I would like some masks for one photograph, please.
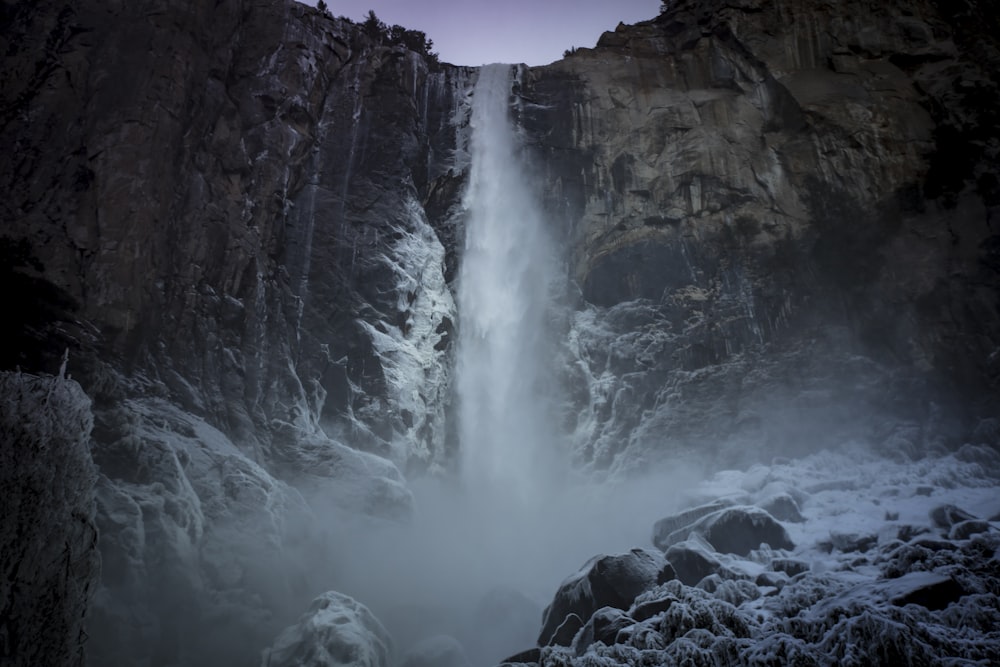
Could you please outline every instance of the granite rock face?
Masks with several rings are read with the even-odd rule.
[[[0,528],[0,551],[3,555],[0,589],[0,663],[13,666],[48,665],[83,665],[84,619],[90,597],[98,582],[99,564],[95,518],[94,486],[96,473],[89,451],[89,438],[93,421],[90,401],[77,383],[63,375],[42,378],[24,373],[1,372],[0,381],[0,495],[4,500],[4,520]]]
[[[995,413],[998,370],[993,354],[998,339],[996,246],[997,68],[996,16],[972,4],[906,0],[876,7],[862,3],[679,2],[651,21],[605,33],[597,45],[526,75],[520,93],[526,101],[522,121],[535,140],[537,167],[546,184],[547,204],[569,247],[571,267],[586,303],[572,329],[573,358],[583,370],[574,382],[591,386],[576,399],[586,405],[577,420],[580,460],[598,469],[627,467],[640,451],[703,449],[712,441],[718,456],[729,461],[750,458],[750,452],[787,453],[852,437],[882,442],[907,457],[971,435],[979,419]]]
[[[69,347],[69,367],[93,402],[92,454],[99,472],[96,488],[103,574],[90,611],[88,651],[97,664],[236,664],[251,659],[316,594],[308,582],[323,554],[322,540],[299,530],[317,502],[325,514],[364,514],[396,520],[407,517],[412,500],[401,471],[447,465],[445,411],[450,393],[449,350],[455,315],[446,279],[452,271],[462,165],[467,162],[462,129],[471,71],[429,63],[423,56],[298,3],[252,0],[203,5],[160,0],[146,3],[6,2],[0,8],[0,48],[3,52],[0,135],[11,159],[1,164],[3,289],[15,295],[6,330],[20,343],[3,352],[3,366],[52,373]]]
[[[89,596],[88,651],[95,664],[238,664],[256,661],[264,641],[292,622],[318,591],[312,578],[326,554],[314,511],[404,520],[412,506],[404,474],[449,468],[457,445],[449,416],[453,333],[459,324],[452,294],[462,236],[472,69],[443,65],[292,1],[244,0],[220,3],[9,0],[0,4],[0,139],[11,159],[0,161],[0,281],[9,299],[0,369],[53,374],[68,347],[70,369],[92,404],[81,419],[77,494],[68,502],[86,517],[95,498],[103,574],[97,590],[84,521],[70,530],[76,592],[66,597],[76,620],[63,629],[72,638]],[[654,20],[606,33],[597,45],[544,68],[519,68],[513,108],[579,297],[566,318],[567,422],[581,467],[622,473],[689,452],[734,464],[858,438],[902,459],[963,443],[996,445],[998,297],[998,21],[991,11],[968,2],[900,0],[879,8],[863,2],[676,1]],[[80,655],[72,645],[66,651],[43,662],[69,665]]]

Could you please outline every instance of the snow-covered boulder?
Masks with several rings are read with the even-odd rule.
[[[285,629],[277,638],[272,647],[264,651],[261,667],[389,667],[392,645],[389,634],[367,607],[348,596],[331,591],[316,598],[306,613],[302,615],[297,623]]]
[[[637,595],[657,584],[661,572],[666,564],[662,554],[642,549],[634,549],[624,554],[599,556],[592,558],[576,573],[562,582],[552,602],[545,610],[542,629],[538,639],[539,646],[548,645],[570,614],[576,614],[585,624],[595,611],[605,606],[624,610],[630,606]]]
[[[691,539],[671,546],[667,550],[665,555],[674,572],[677,579],[686,585],[694,586],[703,578],[721,571],[723,567],[716,555],[712,553],[711,548],[704,540],[696,536]]]
[[[973,520],[978,518],[968,512],[952,504],[939,505],[930,511],[930,516],[933,522],[939,527],[943,529],[949,529],[956,524],[966,521]]]
[[[800,511],[799,504],[791,494],[783,492],[772,495],[757,503],[759,507],[763,509],[776,519],[780,521],[785,521],[798,523],[804,521]]]
[[[684,531],[701,518],[716,511],[732,506],[732,502],[725,499],[718,499],[706,504],[700,505],[660,519],[654,524],[652,540],[656,547],[664,551],[670,546],[686,539],[688,534]]]
[[[616,642],[619,631],[630,626],[636,622],[624,612],[612,607],[605,607],[596,611],[577,634],[573,642],[573,647],[577,656],[582,655],[586,652],[587,648],[596,642],[600,642],[606,645],[612,645]]]
[[[662,519],[653,526],[653,544],[665,552],[670,547],[688,539],[692,533],[700,535],[720,552],[746,556],[764,542],[777,549],[790,549],[795,547],[781,524],[765,509],[748,505],[734,506],[724,498]],[[770,498],[770,504],[783,514],[795,521],[802,520],[795,500],[787,493]]]
[[[685,530],[700,535],[719,552],[747,556],[762,544],[766,544],[775,549],[793,549],[794,545],[782,525],[763,509],[751,506],[737,506],[716,511],[701,518]]]

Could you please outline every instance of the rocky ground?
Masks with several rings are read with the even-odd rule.
[[[954,453],[913,461],[889,460],[857,447],[719,473],[685,493],[686,506],[654,523],[651,544],[618,554],[595,556],[560,584],[542,618],[536,646],[511,656],[501,664],[586,667],[687,665],[989,665],[1000,661],[1000,457],[991,447],[966,445]],[[400,665],[404,667],[468,667],[478,664],[455,638],[437,635],[391,657],[392,640],[367,608],[347,596],[331,593],[324,595],[264,653],[263,665]]]
[[[991,448],[967,445],[952,455],[904,463],[871,457],[862,452],[817,454],[804,459],[716,474],[691,495],[689,508],[659,521],[652,532],[656,548],[636,549],[624,554],[596,557],[563,582],[546,612],[538,647],[509,658],[504,664],[597,666],[686,664],[691,665],[749,664],[753,665],[998,664],[1000,652],[1000,537],[995,521],[1000,518],[1000,456]]]

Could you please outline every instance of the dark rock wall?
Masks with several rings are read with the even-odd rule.
[[[854,3],[675,2],[655,20],[605,33],[597,45],[544,68],[533,68],[523,82],[524,124],[535,140],[535,156],[547,182],[547,205],[565,236],[583,299],[597,309],[576,324],[574,353],[589,381],[588,407],[577,418],[581,460],[606,468],[627,448],[728,450],[726,457],[787,452],[850,438],[891,442],[908,455],[969,436],[979,419],[995,414],[998,371],[994,353],[1000,332],[997,305],[996,159],[1000,144],[994,117],[999,94],[996,65],[995,12],[966,2],[953,5],[906,0],[889,6]]]
[[[294,3],[240,2],[207,7],[167,2],[136,3],[4,3],[4,141],[17,159],[5,161],[0,178],[5,191],[4,224],[12,244],[26,243],[43,279],[65,293],[75,309],[64,323],[48,323],[85,350],[72,363],[98,365],[79,372],[99,403],[136,377],[219,426],[255,456],[277,455],[267,435],[273,419],[294,422],[318,415],[334,420],[364,409],[385,392],[385,378],[358,319],[406,319],[396,306],[396,278],[380,258],[391,253],[392,238],[413,225],[406,203],[429,201],[452,165],[457,137],[451,119],[465,72],[451,68],[431,72],[421,57],[400,47],[377,45],[351,26]],[[367,444],[384,450],[396,425],[389,416],[369,414],[366,424],[377,432]],[[436,201],[435,222],[442,225],[451,203]]]
[[[22,373],[2,372],[0,378],[0,493],[4,499],[4,520],[0,528],[0,551],[3,555],[0,582],[0,663],[14,667],[38,665],[84,665],[84,618],[90,597],[97,586],[99,570],[94,495],[95,469],[88,450],[93,419],[90,402],[78,384],[62,375],[45,378]]]
[[[20,343],[3,351],[3,367],[54,373],[67,347],[70,369],[93,401],[92,455],[99,472],[96,490],[103,575],[90,615],[88,651],[96,664],[233,664],[256,661],[259,649],[317,593],[307,583],[325,557],[322,536],[296,530],[311,512],[302,495],[320,497],[324,515],[347,511],[400,518],[409,512],[411,497],[399,470],[446,461],[444,412],[450,390],[447,358],[455,315],[444,275],[454,272],[455,222],[465,154],[462,143],[469,70],[433,65],[403,47],[374,41],[356,26],[292,2],[3,2],[0,6],[0,141],[8,158],[0,162],[0,248],[4,292],[15,296],[4,329]]]

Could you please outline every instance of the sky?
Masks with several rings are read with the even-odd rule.
[[[655,17],[659,11],[661,0],[326,0],[333,16],[344,16],[360,22],[370,9],[387,25],[398,24],[410,29],[421,30],[432,40],[441,60],[452,64],[476,66],[496,62],[544,65],[561,58],[565,50],[571,47],[593,47],[603,31],[614,30],[619,22],[634,23]],[[307,4],[315,6],[317,0],[302,0]]]

